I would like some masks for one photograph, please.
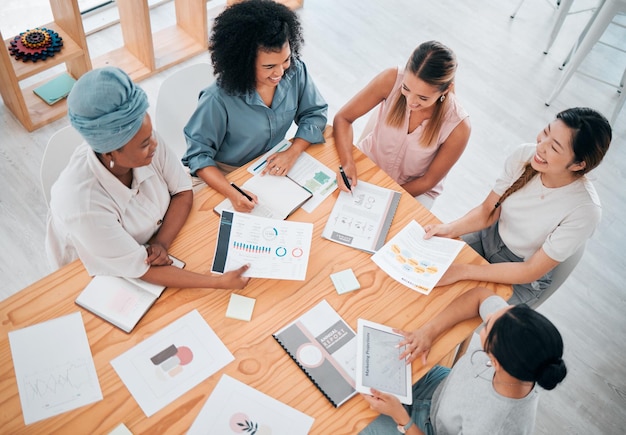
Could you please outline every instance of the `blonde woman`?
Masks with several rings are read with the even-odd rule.
[[[453,90],[457,63],[454,53],[446,46],[436,41],[429,41],[421,44],[413,52],[405,68],[400,67],[387,69],[378,75],[343,107],[334,118],[334,137],[343,170],[352,186],[357,184],[357,173],[352,152],[353,136],[352,123],[379,105],[374,128],[357,146],[382,169],[412,195],[429,209],[443,189],[443,179],[462,154],[467,144],[471,129],[467,113],[457,100]],[[339,173],[336,179],[341,190],[348,190]]]

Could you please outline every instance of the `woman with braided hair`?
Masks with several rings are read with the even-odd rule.
[[[577,251],[593,233],[601,218],[601,206],[593,185],[585,175],[599,164],[608,150],[612,135],[611,127],[604,116],[590,108],[572,108],[560,112],[552,122],[538,134],[536,144],[525,144],[516,149],[506,160],[504,171],[497,180],[493,189],[482,203],[459,219],[447,224],[427,225],[425,238],[440,236],[454,238],[462,236],[469,245],[491,263],[487,265],[456,264],[450,267],[440,282],[443,286],[463,279],[513,284],[514,292],[509,304],[527,303],[532,305],[550,283],[552,269]]]

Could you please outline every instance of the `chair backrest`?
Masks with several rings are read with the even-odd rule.
[[[59,130],[52,135],[49,140],[44,151],[40,168],[40,179],[42,191],[47,205],[49,205],[50,199],[50,191],[52,186],[68,163],[73,152],[83,141],[82,136],[70,125]]]
[[[199,92],[214,81],[211,64],[207,63],[200,63],[186,67],[175,72],[164,80],[159,89],[155,111],[155,129],[168,146],[172,149],[179,158],[183,155],[187,148],[183,132],[184,127],[197,106]]]
[[[528,304],[531,308],[535,309],[547,300],[567,279],[584,254],[586,243],[585,243],[573,254],[554,268],[552,274],[552,280],[550,284],[536,301]]]

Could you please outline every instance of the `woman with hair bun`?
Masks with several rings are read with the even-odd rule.
[[[504,170],[490,193],[482,203],[462,217],[450,223],[425,226],[427,240],[434,235],[453,238],[462,236],[470,246],[491,263],[485,265],[455,264],[450,267],[438,284],[445,285],[461,280],[471,280],[509,284],[513,284],[514,292],[509,304],[526,303],[533,306],[551,281],[551,269],[575,253],[592,235],[600,220],[601,205],[594,187],[586,174],[599,165],[608,150],[613,134],[607,118],[590,108],[571,108],[558,113],[555,119],[539,133],[535,143],[520,145],[506,160]]]
[[[552,390],[566,377],[567,370],[563,359],[563,342],[559,331],[547,318],[525,305],[512,306],[488,289],[477,287],[460,296],[432,320],[414,332],[399,331],[405,338],[398,346],[406,346],[401,358],[405,358],[408,364],[420,357],[425,365],[430,348],[437,337],[458,323],[480,314],[485,324],[480,334],[480,344],[472,344],[451,370],[437,365],[413,386],[413,404],[404,407],[395,396],[372,390],[371,395],[362,394],[372,409],[382,414],[360,433],[364,435],[380,435],[400,432],[413,435],[424,434],[463,434],[468,435],[499,434],[532,434],[540,390]]]
[[[394,180],[429,209],[443,189],[443,179],[462,154],[468,142],[471,130],[468,115],[459,102],[454,92],[454,83],[457,66],[456,56],[452,50],[438,41],[428,41],[419,45],[412,53],[405,67],[388,68],[379,74],[339,110],[333,121],[333,133],[342,167],[352,186],[357,184],[357,173],[353,156],[353,122],[379,105],[373,130],[363,138],[357,146]],[[337,174],[337,183],[341,189],[347,191],[342,176]]]

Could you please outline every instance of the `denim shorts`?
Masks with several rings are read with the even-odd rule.
[[[498,229],[498,221],[490,227],[473,233],[462,236],[463,240],[479,254],[490,263],[515,262],[522,262],[524,260],[511,252],[501,239]],[[532,306],[537,301],[544,289],[548,287],[552,280],[552,270],[545,275],[537,280],[530,283],[513,285],[514,292],[512,296],[508,301],[511,305],[526,303]]]

